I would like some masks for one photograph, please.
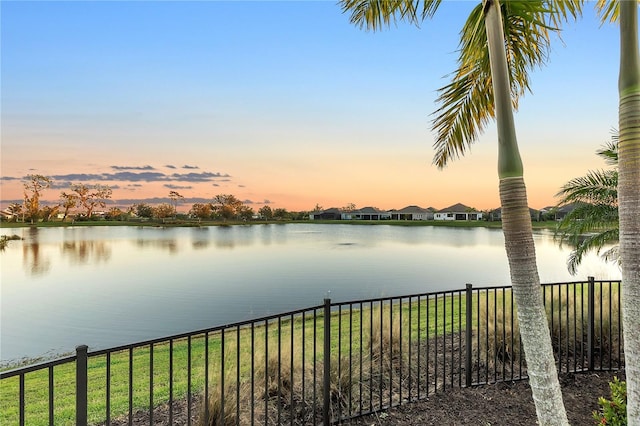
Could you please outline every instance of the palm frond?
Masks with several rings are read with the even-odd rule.
[[[618,1],[602,0],[598,0],[596,4],[596,9],[599,14],[601,19],[601,23],[612,22],[618,22],[619,12]]]
[[[350,13],[350,22],[363,29],[376,31],[389,26],[393,23],[395,25],[400,20],[404,20],[412,24],[418,25],[427,18],[431,18],[436,12],[442,0],[342,0],[339,2],[343,13]]]
[[[550,21],[553,26],[557,28],[561,27],[562,23],[567,21],[576,19],[582,15],[582,7],[584,3],[584,0],[555,0],[546,2],[549,10],[550,10]]]
[[[607,164],[617,166],[618,162],[618,148],[619,134],[617,129],[612,129],[611,134],[611,140],[604,144],[602,148],[596,151],[597,155],[603,158]]]
[[[475,141],[495,114],[489,57],[488,53],[483,9],[480,4],[471,13],[461,32],[461,40],[459,48],[458,70],[451,74],[452,82],[438,90],[439,94],[436,102],[440,105],[434,113],[435,117],[432,122],[433,129],[436,134],[434,145],[435,153],[433,163],[441,168],[445,166],[449,159],[463,155],[468,147]],[[519,97],[530,91],[529,73],[532,69],[545,63],[547,59],[550,46],[549,32],[557,30],[550,24],[557,21],[563,16],[568,16],[578,9],[579,1],[565,1],[565,12],[558,14],[549,8],[546,1],[512,0],[501,4],[502,9],[506,51],[510,75],[511,93],[514,109],[517,109]]]
[[[556,195],[556,197],[561,197],[559,204],[564,205],[576,202],[608,204],[617,206],[617,194],[618,174],[617,170],[597,170],[595,171],[589,171],[586,175],[572,179],[563,185],[561,189]]]
[[[618,242],[619,236],[618,229],[611,229],[595,234],[589,235],[578,243],[575,248],[570,254],[567,261],[568,270],[572,275],[577,272],[577,268],[586,254],[591,251],[596,251],[599,255],[602,248],[606,245]],[[606,251],[607,259],[611,260],[613,255],[617,252],[617,248],[614,247]]]
[[[582,238],[584,234],[596,232],[600,232],[618,227],[618,214],[617,207],[606,205],[580,204],[560,221],[555,232],[555,238],[559,240],[561,245],[565,242],[574,244]]]

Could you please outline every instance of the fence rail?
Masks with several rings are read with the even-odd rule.
[[[252,320],[91,352],[83,345],[76,347],[76,355],[0,373],[0,423],[26,425],[93,424],[108,425],[161,424],[243,425],[248,424],[332,424],[427,397],[450,388],[525,379],[527,375],[512,292],[509,286],[476,288],[468,284],[465,289],[335,303],[328,299],[321,305]],[[585,282],[543,284],[542,288],[557,366],[560,372],[572,372],[619,369],[623,364],[619,281],[597,281],[591,277]]]

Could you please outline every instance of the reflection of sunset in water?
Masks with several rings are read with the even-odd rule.
[[[39,355],[48,351],[67,352],[79,344],[87,344],[93,349],[134,342],[316,305],[329,293],[334,302],[384,296],[396,296],[462,288],[468,282],[477,287],[508,284],[509,276],[502,233],[500,229],[299,224],[199,228],[116,227],[23,228],[14,230],[25,240],[12,242],[0,256],[2,277],[1,302],[2,360]],[[543,283],[572,281],[592,275],[602,279],[618,279],[621,275],[616,265],[603,263],[594,255],[588,258],[576,277],[569,275],[566,268],[568,248],[558,249],[551,232],[536,232],[535,239],[540,276]]]

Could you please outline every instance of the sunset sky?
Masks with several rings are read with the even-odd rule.
[[[438,89],[448,82],[446,75],[455,70],[459,32],[475,1],[446,1],[436,18],[417,28],[404,23],[377,33],[356,28],[332,1],[234,2],[202,1],[193,2],[119,1],[36,2],[1,1],[1,206],[22,199],[22,179],[30,173],[53,177],[55,183],[43,198],[54,201],[70,183],[107,184],[113,188],[113,199],[125,204],[166,197],[174,189],[188,200],[230,193],[257,209],[266,204],[295,211],[352,204],[389,209],[415,205],[440,209],[459,202],[481,209],[498,207],[497,140],[494,122],[466,156],[439,171],[432,163],[434,135],[430,125]],[[606,166],[595,154],[617,125],[618,27],[611,24],[600,25],[590,2],[581,20],[566,27],[546,66],[532,74],[532,93],[525,96],[515,117],[531,207],[540,208],[557,203],[554,195],[564,182],[589,170]]]

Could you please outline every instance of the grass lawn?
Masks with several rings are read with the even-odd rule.
[[[233,327],[220,330],[204,334],[102,355],[90,356],[88,362],[88,386],[89,422],[93,424],[105,421],[108,387],[111,419],[125,415],[130,411],[149,410],[150,403],[154,406],[188,396],[189,387],[194,394],[204,394],[205,385],[209,389],[219,388],[224,373],[225,383],[249,383],[252,376],[256,382],[265,381],[266,373],[276,357],[280,358],[276,365],[290,364],[295,372],[295,380],[309,382],[322,375],[324,317],[321,309],[315,312],[308,311],[303,315],[289,315],[268,323],[260,322],[253,327]],[[449,295],[436,299],[403,299],[403,304],[385,305],[382,310],[378,304],[367,303],[353,306],[353,310],[343,307],[331,313],[331,355],[361,354],[376,351],[373,340],[387,339],[389,333],[396,333],[395,339],[404,339],[406,345],[409,341],[459,330],[459,317],[464,318],[464,305],[458,295]],[[75,361],[26,374],[24,380],[26,425],[49,425],[49,393],[50,373],[54,391],[53,403],[54,425],[72,425],[75,421]],[[19,376],[0,380],[0,424],[19,424]],[[107,367],[110,379],[107,384]],[[284,375],[293,374],[287,369]]]

